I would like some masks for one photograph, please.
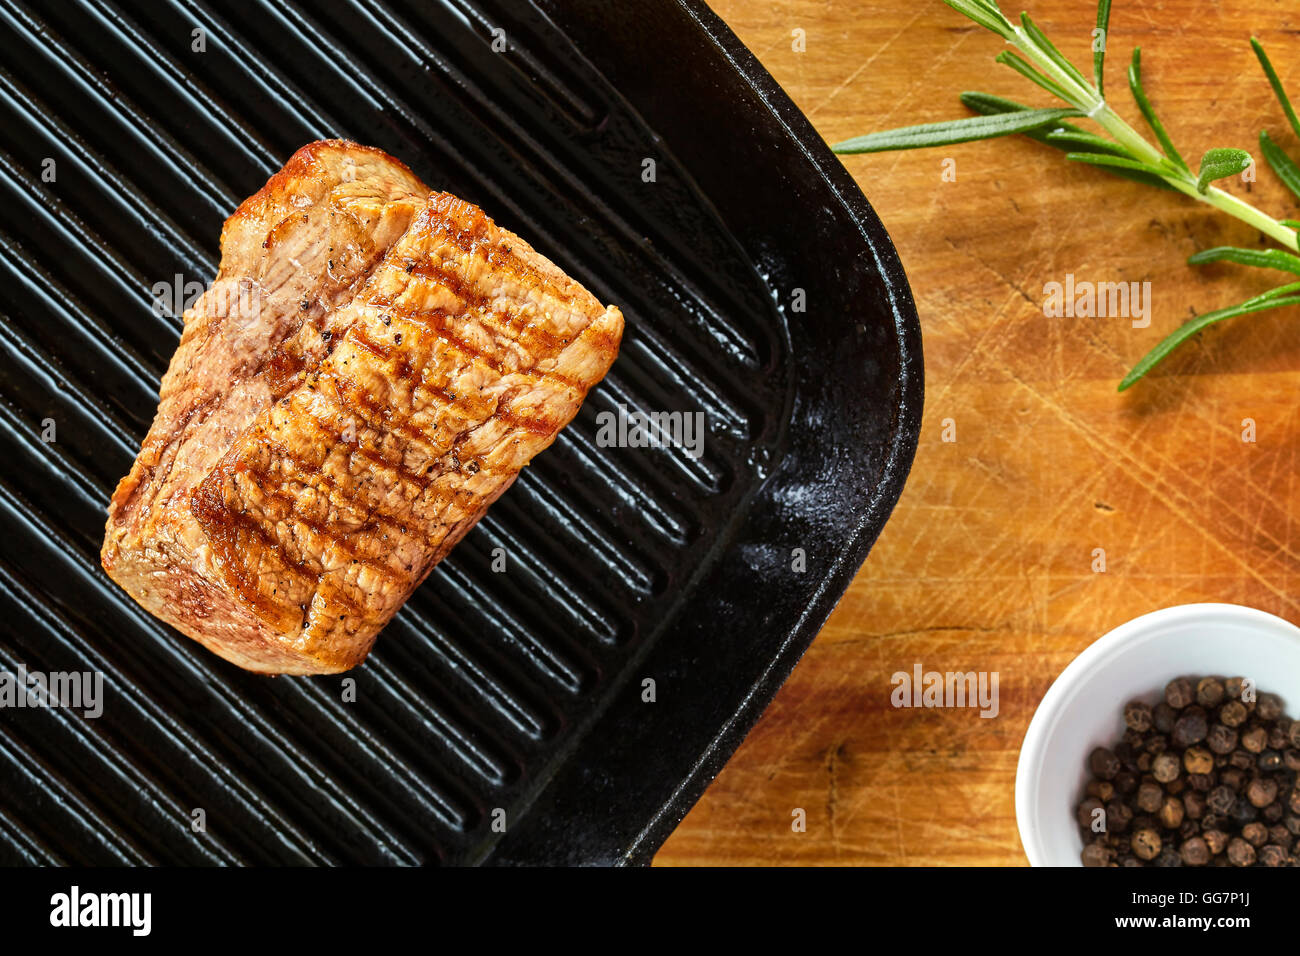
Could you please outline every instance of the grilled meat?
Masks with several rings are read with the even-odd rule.
[[[149,611],[241,667],[268,673],[331,673],[357,665],[400,605],[536,454],[550,444],[614,361],[623,320],[516,235],[495,225],[480,209],[445,193],[432,193],[396,160],[356,144],[329,142],[304,147],[223,228],[221,269],[213,285],[186,314],[183,339],[164,380],[159,411],[136,464],[114,493],[102,559],[107,572]],[[230,290],[244,290],[246,306],[231,308]]]

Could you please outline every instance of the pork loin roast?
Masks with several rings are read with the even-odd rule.
[[[141,606],[230,661],[258,672],[300,674],[341,672],[363,661],[377,634],[430,571],[573,416],[616,357],[624,320],[519,237],[499,227],[476,206],[425,187],[403,164],[379,151],[340,140],[307,145],[233,214],[222,230],[220,271],[212,285],[185,314],[182,340],[163,379],[158,413],[133,468],[113,494],[102,558],[106,570]]]

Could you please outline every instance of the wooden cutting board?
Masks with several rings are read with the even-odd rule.
[[[1103,632],[1143,612],[1184,602],[1228,600],[1300,620],[1300,536],[1295,518],[1300,418],[1300,313],[1293,309],[1235,320],[1211,328],[1151,378],[1121,396],[1115,384],[1148,348],[1193,314],[1234,303],[1282,280],[1241,266],[1188,267],[1186,255],[1214,244],[1258,245],[1260,235],[1208,207],[1066,162],[1061,154],[1023,138],[844,159],[897,244],[925,330],[926,406],[920,445],[906,490],[875,549],[823,631],[753,732],[656,858],[657,864],[1024,864],[1012,802],[1017,752],[1033,710],[1060,669]],[[1047,96],[991,59],[1003,44],[936,0],[715,0],[715,8],[831,142],[877,129],[965,116],[956,94],[972,88],[1048,106]],[[1210,146],[1256,147],[1262,127],[1299,160],[1300,150],[1249,48],[1252,33],[1264,42],[1294,98],[1300,99],[1300,8],[1273,0],[1114,0],[1107,89],[1122,115],[1140,125],[1123,76],[1133,46],[1141,45],[1147,90],[1178,145],[1193,163]],[[999,672],[1000,713],[989,720],[970,710],[892,708],[892,673],[924,670]],[[1044,285],[1067,277],[1094,282],[1150,282],[1150,326],[1134,329],[1131,317],[1045,317]],[[1030,14],[1086,73],[1096,5],[1088,0],[1031,0]],[[1300,218],[1300,206],[1265,167],[1251,186],[1230,180],[1226,187],[1279,217]],[[791,827],[798,809],[807,817],[805,833]],[[745,144],[720,144],[743,162]],[[1105,549],[1105,571],[1094,570],[1096,549]]]

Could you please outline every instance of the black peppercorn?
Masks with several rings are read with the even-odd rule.
[[[1225,852],[1229,839],[1227,833],[1218,829],[1209,829],[1202,832],[1202,837],[1210,851],[1212,856],[1216,857]]]
[[[1234,866],[1248,866],[1253,865],[1256,859],[1255,848],[1243,839],[1239,837],[1234,837],[1229,842],[1227,851],[1229,860]]]
[[[1257,821],[1246,824],[1242,829],[1242,839],[1246,842],[1257,848],[1269,842],[1269,828],[1262,823]]]
[[[1203,794],[1194,790],[1190,790],[1182,794],[1181,798],[1184,804],[1185,811],[1185,815],[1192,820],[1200,820],[1206,808],[1206,802]]]
[[[1196,698],[1196,693],[1191,681],[1186,678],[1176,678],[1168,683],[1165,690],[1165,700],[1168,705],[1176,710],[1180,710],[1194,702]]]
[[[1253,846],[1257,848],[1264,845],[1267,841],[1268,837],[1268,831],[1264,824],[1257,822],[1252,822],[1247,824],[1243,827],[1241,837]]]
[[[1224,700],[1226,693],[1224,683],[1216,677],[1203,677],[1196,685],[1196,702],[1207,709],[1219,706]]]
[[[1189,866],[1202,866],[1209,862],[1211,855],[1209,848],[1202,837],[1197,836],[1183,842],[1180,848],[1180,855],[1184,863]]]
[[[1115,789],[1112,782],[1101,780],[1093,780],[1088,783],[1086,790],[1087,795],[1095,797],[1103,801],[1108,801],[1113,797]]]
[[[1105,805],[1107,831],[1114,834],[1121,834],[1127,831],[1133,818],[1133,811],[1128,805],[1119,800],[1113,800]]]
[[[1129,770],[1122,770],[1116,776],[1114,780],[1114,784],[1117,791],[1122,794],[1127,794],[1135,790],[1138,784],[1138,779],[1136,774]]]
[[[1259,755],[1256,766],[1262,772],[1267,773],[1271,773],[1281,769],[1283,765],[1283,761],[1282,754],[1275,749],[1262,751]]]
[[[1289,850],[1292,846],[1294,842],[1294,837],[1283,824],[1275,824],[1268,829],[1269,839],[1269,843],[1278,845],[1284,849]]]
[[[1182,749],[1198,743],[1206,738],[1208,731],[1207,721],[1203,712],[1192,712],[1190,708],[1175,723],[1171,736],[1171,741],[1175,747]]]
[[[1276,845],[1271,844],[1261,848],[1258,855],[1259,863],[1265,866],[1272,867],[1278,867],[1286,865],[1288,861],[1288,855],[1285,849]]]
[[[1266,748],[1268,732],[1259,726],[1251,726],[1241,733],[1240,741],[1242,748],[1253,754],[1258,754]]]
[[[1209,727],[1206,741],[1209,748],[1214,754],[1229,754],[1237,747],[1238,735],[1236,731],[1221,723],[1216,723]]]
[[[1198,745],[1188,748],[1183,755],[1183,765],[1189,774],[1209,774],[1214,768],[1214,759],[1212,754],[1207,748]],[[1156,779],[1160,779],[1158,772]]]
[[[1121,768],[1119,760],[1111,750],[1099,746],[1092,751],[1089,761],[1092,772],[1099,778],[1103,780],[1112,780]]]
[[[1263,808],[1274,802],[1278,794],[1278,785],[1276,781],[1270,778],[1256,777],[1247,785],[1246,796],[1249,802],[1256,808]]]
[[[1109,852],[1103,844],[1096,843],[1086,845],[1082,853],[1082,862],[1085,867],[1106,867],[1109,863]]]
[[[1124,719],[1127,727],[1133,731],[1144,732],[1150,730],[1153,720],[1152,708],[1143,701],[1131,701],[1124,707]]]
[[[1230,677],[1224,680],[1225,688],[1225,696],[1230,699],[1238,699],[1242,696],[1243,678],[1239,677]]]
[[[1283,764],[1286,769],[1293,771],[1300,771],[1300,748],[1289,748],[1283,752]]]
[[[1266,693],[1259,695],[1255,715],[1260,719],[1266,721],[1274,721],[1283,715],[1283,705],[1281,699],[1276,694]]]
[[[1215,813],[1225,815],[1231,813],[1237,801],[1236,793],[1230,786],[1220,785],[1211,790],[1207,796],[1207,807]]]
[[[1246,707],[1238,700],[1231,700],[1223,705],[1220,709],[1218,716],[1219,721],[1230,728],[1235,728],[1241,725],[1246,719],[1248,715]]]
[[[1166,796],[1158,812],[1158,818],[1162,826],[1168,829],[1176,829],[1181,825],[1184,815],[1184,809],[1182,801],[1173,796]]]
[[[1136,797],[1136,806],[1147,813],[1154,813],[1158,811],[1163,803],[1164,795],[1162,788],[1154,782],[1143,782],[1138,789]]]
[[[1152,860],[1158,856],[1162,848],[1162,840],[1158,832],[1150,827],[1135,832],[1132,839],[1132,852],[1142,860]]]
[[[1157,782],[1168,783],[1179,777],[1180,769],[1178,757],[1171,753],[1161,753],[1153,759],[1151,771]]]

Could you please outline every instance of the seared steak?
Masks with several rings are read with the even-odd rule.
[[[575,414],[589,389],[604,376],[617,352],[623,320],[518,237],[496,226],[480,209],[444,193],[431,193],[398,162],[374,150],[334,141],[305,147],[228,221],[223,231],[221,268],[215,283],[186,315],[184,336],[163,383],[159,413],[134,468],[114,494],[102,559],[107,572],[146,609],[240,666],[269,673],[328,673],[348,669],[363,660],[379,631],[436,564]],[[223,290],[243,285],[254,290],[254,309],[232,309]]]

